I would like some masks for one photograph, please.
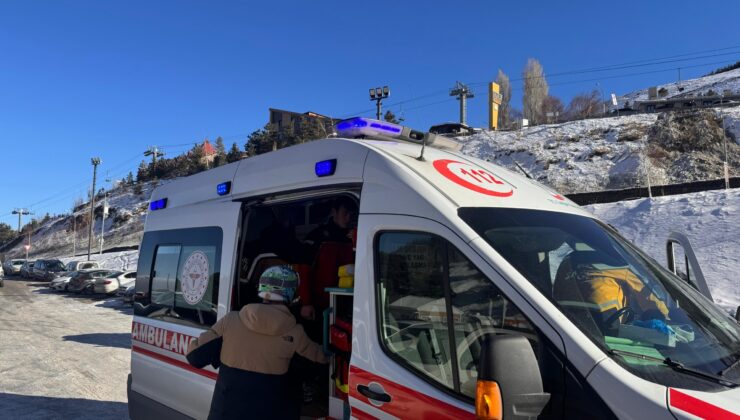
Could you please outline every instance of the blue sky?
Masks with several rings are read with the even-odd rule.
[[[169,156],[182,152],[198,140],[220,136],[243,145],[247,135],[267,122],[269,106],[299,111],[310,110],[337,117],[375,114],[366,89],[389,84],[391,92],[391,110],[404,116],[408,125],[424,130],[434,123],[457,119],[457,102],[446,94],[456,80],[472,83],[478,95],[469,102],[469,123],[480,127],[486,124],[484,83],[494,78],[499,67],[516,80],[529,56],[539,59],[547,74],[732,47],[738,48],[701,54],[715,57],[620,70],[549,78],[551,93],[566,101],[575,94],[595,88],[598,80],[605,94],[625,92],[677,79],[675,67],[683,66],[682,79],[702,75],[725,62],[740,60],[739,1],[691,1],[539,1],[519,2],[469,1],[279,2],[125,1],[17,1],[0,3],[0,125],[3,176],[0,180],[0,221],[15,225],[12,208],[30,206],[37,214],[66,212],[75,197],[82,196],[91,178],[90,156],[102,157],[101,174],[119,177],[136,167],[148,145],[163,145]],[[520,82],[513,82],[513,106],[521,107]],[[667,70],[624,77],[628,74]]]

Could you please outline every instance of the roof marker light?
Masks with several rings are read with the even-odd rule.
[[[337,163],[337,159],[329,159],[331,160],[320,161],[315,164],[315,174],[319,177],[330,176],[334,174],[336,170]]]
[[[231,181],[226,181],[228,182],[224,182],[217,185],[217,194],[220,196],[226,195],[230,193],[231,185]]]
[[[150,203],[150,210],[153,211],[160,210],[166,208],[167,202],[167,198],[163,198],[158,200],[152,201]]]

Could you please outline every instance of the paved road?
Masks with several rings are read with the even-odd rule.
[[[4,288],[0,288],[0,417],[18,419],[127,419],[126,379],[130,368],[130,334],[132,311],[117,298],[97,299],[49,292],[42,283],[6,277]]]

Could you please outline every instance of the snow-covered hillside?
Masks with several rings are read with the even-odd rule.
[[[530,127],[515,131],[484,131],[472,136],[458,138],[463,144],[463,153],[492,161],[517,171],[515,163],[519,164],[533,177],[566,194],[643,186],[647,184],[646,167],[650,174],[650,180],[653,185],[722,178],[723,174],[723,138],[722,119],[727,135],[731,176],[740,176],[740,107],[699,110],[681,113],[644,114],[567,122]]]
[[[740,189],[709,191],[698,193],[593,205],[588,207],[597,217],[616,227],[621,234],[645,251],[662,264],[666,264],[666,240],[671,230],[683,233],[689,237],[704,275],[716,302],[733,314],[740,302],[740,280],[737,276],[740,272]]]
[[[713,75],[703,77],[665,84],[657,86],[658,91],[662,88],[667,89],[667,94],[660,99],[668,99],[676,97],[684,97],[706,95],[710,90],[717,94],[722,94],[726,89],[740,95],[740,68],[728,71]],[[635,101],[643,101],[648,99],[648,89],[646,88],[623,95],[618,100],[621,105],[627,101],[631,103]]]
[[[143,226],[150,195],[156,184],[148,183],[142,185],[140,191],[133,187],[119,188],[111,191],[108,197],[109,214],[105,221],[104,238],[104,249],[119,247],[138,246],[143,232]],[[89,205],[83,205],[74,212],[74,220],[72,215],[53,218],[43,224],[33,232],[30,239],[31,245],[30,259],[49,257],[59,258],[73,255],[74,247],[73,241],[76,235],[76,254],[81,255],[86,253],[88,242],[88,228],[86,222],[89,212]],[[96,217],[93,226],[93,240],[92,251],[96,254],[99,250],[102,219],[102,202],[98,199],[95,211]],[[15,258],[21,258],[25,256],[24,246],[28,240],[25,236],[22,241],[17,242],[14,247],[5,251],[6,257]]]

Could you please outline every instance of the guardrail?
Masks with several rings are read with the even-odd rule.
[[[566,196],[574,202],[580,205],[585,205],[614,202],[649,197],[648,187],[638,187],[625,189],[583,193],[570,194]],[[725,189],[725,179],[716,179],[714,180],[689,182],[685,183],[664,185],[658,185],[651,188],[653,197],[683,194],[712,190]],[[740,187],[740,177],[734,177],[730,179],[730,188],[736,188]]]

